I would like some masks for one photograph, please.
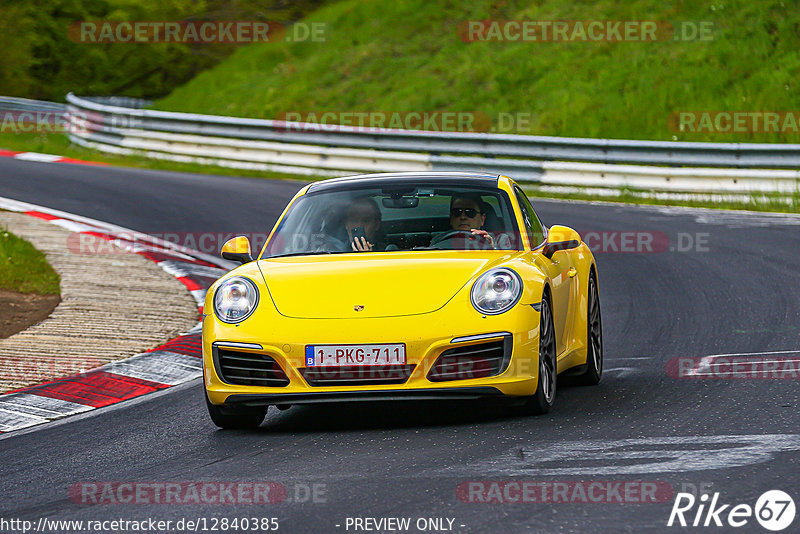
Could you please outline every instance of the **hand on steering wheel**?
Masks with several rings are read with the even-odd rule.
[[[438,237],[431,245],[456,238],[473,239],[476,237],[487,239],[493,248],[495,247],[493,238],[486,230],[472,229],[470,230],[452,230]]]
[[[486,230],[478,229],[471,229],[472,235],[481,237],[488,240],[492,247],[495,248],[494,238]]]

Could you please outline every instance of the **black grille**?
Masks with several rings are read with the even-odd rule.
[[[436,382],[443,381],[490,377],[502,373],[508,365],[511,353],[511,337],[507,335],[504,339],[478,344],[458,347],[449,349],[442,353],[432,367],[427,376],[428,380]]]
[[[237,351],[219,347],[214,347],[215,360],[222,380],[230,384],[269,387],[282,387],[289,384],[289,379],[283,370],[272,357],[262,354]]]
[[[413,372],[415,364],[406,365],[353,366],[332,367],[328,366],[300,368],[300,372],[310,386],[348,386],[394,384],[401,384],[406,382]]]

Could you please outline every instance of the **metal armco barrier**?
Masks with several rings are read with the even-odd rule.
[[[509,175],[521,181],[545,185],[620,188],[660,191],[750,194],[761,193],[796,194],[800,188],[800,174],[791,168],[800,168],[800,145],[672,142],[568,138],[500,134],[375,129],[171,112],[140,109],[148,103],[135,99],[124,100],[85,98],[68,94],[69,137],[76,143],[107,152],[142,155],[159,159],[316,176],[335,176],[360,172],[414,170],[473,170]]]
[[[38,112],[47,112],[62,113],[66,112],[67,106],[63,104],[46,101],[33,100],[29,99],[13,97],[6,97],[0,96],[0,110],[7,111]]]

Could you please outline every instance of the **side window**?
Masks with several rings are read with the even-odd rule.
[[[534,248],[544,241],[545,230],[529,201],[523,191],[515,186],[515,193],[520,206],[523,219],[530,241],[531,248]]]

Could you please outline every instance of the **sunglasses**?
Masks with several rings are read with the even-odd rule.
[[[481,213],[481,212],[475,209],[471,208],[451,208],[451,217],[460,217],[464,212],[468,218],[472,218]]]

